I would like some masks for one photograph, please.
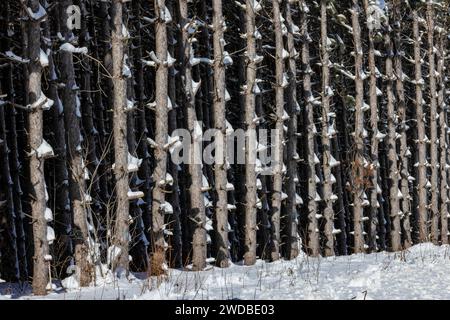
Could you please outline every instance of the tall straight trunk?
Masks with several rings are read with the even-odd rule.
[[[60,80],[57,76],[54,58],[55,55],[52,51],[49,56],[49,72],[51,76],[49,88],[49,98],[54,101],[54,105],[50,111],[52,118],[52,129],[54,136],[54,146],[55,158],[53,159],[55,181],[54,210],[55,229],[57,237],[56,241],[58,245],[54,250],[56,254],[55,261],[61,265],[61,270],[66,270],[70,263],[70,259],[73,255],[73,245],[71,237],[72,227],[72,215],[69,203],[70,203],[68,186],[69,180],[67,165],[66,133],[64,119],[64,108],[58,92],[58,84]],[[50,30],[47,26],[45,36],[50,38]]]
[[[216,265],[223,267],[227,267],[229,263],[228,234],[228,226],[227,194],[226,149],[226,120],[225,116],[226,112],[225,103],[225,69],[223,61],[224,57],[224,47],[225,43],[224,36],[224,21],[222,13],[222,0],[213,0],[213,24],[214,76],[214,83],[213,94],[214,100],[213,104],[214,114],[214,126],[218,131],[215,137],[216,147],[216,155],[214,171],[215,173],[215,187],[217,195],[217,200],[215,213],[216,217],[216,227],[215,225],[217,250]]]
[[[190,154],[188,168],[190,179],[189,193],[190,199],[190,213],[191,219],[195,222],[192,241],[194,245],[192,251],[194,267],[197,270],[202,270],[205,266],[207,250],[206,241],[206,231],[204,227],[206,221],[204,196],[201,190],[202,184],[202,168],[200,162],[195,160],[198,155],[198,151],[195,146],[201,145],[200,137],[196,137],[195,130],[197,119],[195,107],[195,96],[193,89],[192,67],[191,62],[193,52],[191,43],[192,39],[188,32],[189,24],[193,22],[188,18],[188,0],[181,0],[179,4],[182,46],[183,50],[183,65],[182,70],[184,78],[183,86],[184,90],[185,113],[187,118],[187,127],[193,140],[189,152]]]
[[[399,199],[399,190],[398,186],[399,182],[399,178],[397,162],[397,153],[396,146],[397,134],[396,129],[398,121],[395,106],[397,102],[394,93],[394,82],[396,79],[393,68],[393,59],[394,49],[390,34],[390,31],[387,31],[385,37],[385,43],[387,55],[385,64],[387,81],[386,85],[387,97],[387,126],[388,134],[387,138],[388,158],[388,168],[390,184],[389,185],[389,198],[391,225],[390,239],[391,241],[391,248],[393,251],[397,251],[401,250],[401,233]]]
[[[69,191],[70,201],[73,217],[73,225],[75,229],[74,246],[74,252],[76,268],[76,273],[80,286],[88,286],[91,281],[91,277],[92,267],[88,261],[89,251],[89,235],[87,217],[87,210],[89,210],[89,202],[86,201],[87,193],[84,175],[84,164],[81,145],[81,133],[80,128],[81,114],[80,105],[78,105],[78,87],[75,81],[75,73],[73,61],[73,55],[71,51],[60,50],[61,64],[59,68],[61,76],[61,81],[64,85],[62,100],[64,108],[64,118],[67,137],[66,146],[69,174]],[[73,2],[70,0],[64,0],[60,2],[60,10],[59,12],[61,33],[67,43],[74,36],[67,26],[68,16],[66,10]]]
[[[28,141],[31,154],[29,162],[30,170],[30,192],[33,226],[34,254],[33,258],[34,262],[33,273],[33,293],[36,295],[45,295],[47,286],[49,282],[49,276],[50,262],[46,257],[49,253],[49,245],[47,239],[47,225],[45,217],[46,203],[46,191],[44,171],[44,159],[39,156],[37,150],[43,142],[43,113],[42,106],[38,106],[30,111],[28,115]],[[28,65],[28,76],[27,89],[28,101],[30,105],[35,104],[43,94],[41,86],[42,68],[40,61],[40,49],[41,36],[40,21],[29,18],[27,22],[28,54],[28,58],[30,61]],[[33,13],[37,13],[40,7],[39,0],[28,0],[28,6]]]
[[[126,103],[126,82],[123,74],[124,52],[123,15],[123,5],[121,0],[114,0],[111,7],[112,15],[112,59],[113,109],[114,161],[115,159],[114,173],[116,185],[115,188],[116,198],[115,225],[113,243],[115,247],[112,251],[120,251],[117,257],[113,256],[110,258],[116,258],[112,262],[112,267],[114,271],[128,273],[129,265],[129,210],[128,191],[129,187],[128,170],[127,120],[127,115],[125,111]]]
[[[357,0],[353,0],[353,5],[351,10],[352,16],[353,37],[355,48],[355,85],[356,89],[355,104],[355,132],[354,130],[355,155],[353,161],[352,175],[353,181],[353,199],[354,249],[354,253],[359,253],[364,252],[363,219],[363,213],[362,198],[364,193],[362,177],[364,176],[364,160],[363,156],[364,152],[364,143],[363,139],[364,123],[363,105],[364,103],[364,82],[362,78],[363,68],[363,51],[361,43],[361,30],[359,20],[360,7]]]
[[[293,259],[297,257],[300,249],[298,243],[298,215],[296,195],[298,172],[297,142],[297,132],[298,128],[297,123],[298,112],[297,107],[297,84],[296,77],[297,73],[296,62],[298,55],[295,50],[295,46],[292,15],[290,2],[286,0],[285,5],[285,14],[288,31],[287,38],[287,45],[289,54],[288,69],[289,84],[286,92],[287,98],[287,111],[290,117],[288,121],[287,154],[286,153],[287,163],[287,177],[286,190],[288,197],[286,202],[287,214],[286,230],[287,236],[286,252],[288,259]]]
[[[331,175],[332,175],[330,163],[331,157],[331,148],[329,132],[330,132],[330,120],[329,116],[330,110],[330,89],[330,72],[329,68],[330,60],[328,49],[327,15],[327,0],[321,0],[321,17],[320,21],[321,33],[321,52],[322,74],[322,137],[323,159],[323,173],[324,177],[323,190],[323,197],[325,202],[324,213],[324,217],[326,221],[324,231],[326,239],[325,248],[325,256],[330,256],[334,255],[334,236],[333,232],[334,226],[334,214],[332,196],[333,192],[332,187]]]
[[[438,56],[439,58],[437,64],[438,84],[438,100],[437,102],[439,110],[439,124],[440,132],[439,141],[440,163],[440,223],[441,227],[440,232],[440,244],[449,244],[448,237],[449,233],[448,226],[448,213],[449,215],[448,206],[449,201],[448,186],[448,173],[447,173],[449,161],[448,154],[448,139],[447,135],[448,125],[448,108],[446,104],[446,91],[445,68],[447,50],[446,47],[448,43],[444,32],[439,32],[438,51]]]
[[[438,164],[437,135],[437,104],[436,95],[437,91],[436,82],[436,75],[434,39],[434,28],[435,24],[434,21],[435,17],[434,12],[433,1],[429,0],[427,3],[426,15],[427,19],[427,31],[428,53],[429,74],[430,124],[430,138],[431,142],[430,145],[431,185],[431,241],[436,244],[438,244],[439,238],[439,210],[438,205],[439,201],[438,186],[438,173],[439,169]]]
[[[256,148],[255,143],[256,137],[255,106],[256,99],[255,98],[254,87],[256,83],[257,66],[256,59],[255,18],[255,0],[246,0],[245,22],[246,38],[246,49],[247,53],[246,60],[246,81],[245,104],[245,127],[247,134],[245,149],[245,186],[246,190],[245,203],[245,236],[244,263],[247,265],[253,265],[256,261],[256,252],[257,242],[256,235],[257,209],[256,205],[257,199],[257,190],[256,186],[257,176],[255,170]]]
[[[417,184],[418,200],[418,218],[419,240],[420,242],[424,242],[428,240],[428,231],[427,222],[428,218],[427,203],[427,191],[426,186],[427,182],[426,165],[427,162],[426,157],[425,122],[423,106],[423,89],[424,81],[422,77],[421,56],[421,37],[419,27],[419,19],[418,10],[413,10],[413,26],[414,48],[415,74],[415,95],[416,115],[418,139],[418,155],[417,176],[418,180]]]
[[[315,134],[314,113],[312,101],[313,96],[311,82],[310,51],[309,44],[312,40],[309,35],[308,30],[308,14],[309,10],[305,0],[300,1],[301,17],[302,51],[303,85],[303,93],[305,101],[306,122],[307,142],[307,162],[308,172],[307,176],[308,180],[308,190],[307,207],[308,213],[307,236],[306,246],[312,256],[318,256],[320,252],[318,222],[316,217],[317,213],[317,205],[316,200],[317,194],[315,162]]]
[[[275,141],[272,141],[273,147],[272,161],[275,161],[272,167],[273,181],[273,191],[271,204],[272,206],[272,214],[271,219],[273,227],[273,244],[271,256],[272,261],[278,260],[280,256],[280,247],[281,241],[280,226],[282,199],[283,173],[282,174],[283,160],[283,148],[284,130],[283,126],[284,100],[284,88],[283,86],[284,72],[283,49],[284,50],[282,29],[281,14],[278,0],[273,0],[272,3],[273,14],[272,18],[273,22],[275,37],[275,97],[275,115],[276,119],[275,128]]]
[[[409,151],[407,143],[406,107],[404,81],[405,76],[403,72],[402,59],[402,46],[401,33],[402,29],[400,24],[401,18],[400,9],[401,1],[395,0],[393,4],[393,17],[395,21],[400,21],[394,25],[394,41],[395,47],[394,64],[396,79],[397,105],[398,111],[400,142],[400,160],[398,164],[399,166],[400,178],[400,190],[402,194],[401,203],[401,210],[403,214],[401,217],[402,232],[404,247],[409,248],[412,244],[410,218],[411,214],[411,197],[409,187]]]
[[[379,160],[378,154],[379,150],[379,139],[376,135],[379,133],[378,126],[378,107],[377,86],[376,65],[375,54],[374,33],[373,26],[369,24],[369,30],[368,34],[369,38],[368,60],[370,76],[369,81],[369,94],[370,116],[370,125],[372,133],[371,140],[371,148],[370,153],[373,169],[371,177],[370,202],[370,215],[369,219],[370,223],[369,232],[369,250],[373,251],[377,251],[378,247],[377,242],[378,210],[379,204],[378,200]],[[370,15],[369,8],[369,0],[364,0],[364,4],[366,16]]]
[[[165,274],[166,252],[166,243],[164,238],[165,212],[163,205],[165,202],[165,184],[160,183],[165,180],[167,169],[167,153],[163,146],[167,143],[168,135],[168,64],[167,29],[165,17],[165,0],[154,0],[156,19],[156,56],[159,61],[157,66],[155,83],[156,85],[155,97],[156,95],[155,124],[155,140],[157,147],[155,150],[155,161],[156,165],[153,174],[153,180],[155,184],[153,189],[152,210],[152,229],[153,251],[151,268],[152,274],[157,275]]]

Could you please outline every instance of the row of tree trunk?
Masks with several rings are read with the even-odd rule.
[[[126,275],[131,271],[147,271],[151,275],[163,276],[170,267],[199,271],[212,264],[222,267],[241,260],[248,266],[259,260],[295,259],[302,250],[313,256],[328,256],[384,250],[399,251],[421,242],[448,244],[449,176],[448,50],[449,1],[364,0],[338,1],[278,0],[198,1],[178,0],[61,0],[2,0],[0,10],[0,278],[10,281],[32,281],[34,294],[45,295],[51,288],[51,280],[72,276],[80,286],[92,285],[107,272]],[[181,164],[173,161],[181,141],[176,129],[189,130],[191,142],[183,157],[190,160]],[[212,164],[201,156],[211,139],[217,146]],[[229,139],[237,128],[247,132],[243,146]],[[268,150],[272,161],[270,171],[262,156]],[[217,131],[209,140],[202,135],[210,128]],[[224,151],[227,147],[236,149],[232,158]],[[267,139],[260,131],[275,129]]]

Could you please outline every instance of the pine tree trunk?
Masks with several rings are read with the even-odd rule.
[[[164,183],[167,170],[167,153],[164,147],[168,140],[168,92],[167,88],[168,82],[168,66],[167,29],[165,17],[165,0],[155,0],[154,4],[154,8],[156,16],[156,56],[159,61],[157,65],[156,76],[155,81],[156,85],[155,98],[156,96],[155,123],[155,141],[157,145],[155,149],[155,161],[156,165],[152,176],[154,183],[152,205],[152,229],[153,251],[151,268],[152,274],[157,275],[165,274],[166,254],[166,244],[164,236],[165,212],[163,205],[165,202],[165,185]]]
[[[409,160],[410,154],[407,141],[406,107],[404,82],[405,76],[403,72],[402,59],[402,45],[401,34],[402,30],[400,22],[394,24],[394,42],[395,46],[394,59],[394,64],[396,79],[397,104],[399,125],[398,125],[400,137],[399,171],[400,175],[400,191],[402,195],[401,202],[401,214],[402,235],[404,246],[404,248],[409,248],[412,244],[410,219],[411,213],[411,198],[409,187]],[[400,6],[401,5],[400,1],[395,0],[393,4],[393,15],[394,21],[401,21]]]
[[[204,196],[201,189],[202,185],[202,168],[198,158],[200,157],[198,148],[201,144],[200,137],[197,137],[196,128],[197,117],[195,107],[195,95],[193,91],[193,84],[191,58],[194,53],[192,49],[192,40],[188,32],[188,27],[192,22],[188,17],[188,0],[182,0],[179,2],[180,18],[182,29],[181,35],[183,52],[183,61],[182,70],[184,78],[183,86],[184,90],[185,113],[187,120],[187,127],[193,140],[190,146],[189,155],[190,162],[188,165],[188,169],[190,177],[189,193],[190,199],[190,216],[194,223],[193,237],[192,242],[193,246],[192,251],[194,268],[197,270],[203,270],[206,264],[206,231],[204,227],[206,220],[204,200]]]
[[[224,57],[224,47],[225,43],[223,31],[224,27],[224,21],[222,13],[222,0],[213,0],[213,23],[214,75],[214,87],[213,91],[214,103],[214,121],[215,129],[219,131],[215,135],[216,150],[215,148],[216,155],[214,171],[215,171],[215,187],[217,195],[217,200],[215,213],[216,223],[215,227],[217,251],[216,264],[221,267],[227,267],[229,263],[228,236],[228,227],[227,191],[226,187],[227,183],[226,160],[227,151],[226,136],[226,120],[225,116],[226,112],[225,105],[225,69],[223,61]]]
[[[287,175],[286,192],[288,197],[286,201],[287,214],[286,229],[287,238],[286,253],[288,259],[293,259],[297,257],[299,253],[298,218],[296,191],[298,182],[298,165],[299,157],[297,151],[297,134],[298,128],[297,123],[299,110],[297,110],[297,84],[296,77],[297,73],[296,62],[298,58],[298,54],[295,49],[295,45],[292,14],[292,9],[289,1],[284,1],[285,9],[286,22],[288,30],[287,39],[287,47],[289,55],[288,66],[288,72],[289,84],[286,91],[287,101],[287,111],[290,117],[288,123],[286,159],[287,165]]]
[[[369,43],[368,60],[370,76],[369,83],[369,94],[370,116],[370,124],[372,133],[371,140],[371,148],[370,153],[372,165],[372,170],[370,195],[369,240],[369,250],[373,251],[377,251],[378,247],[376,237],[377,239],[378,215],[378,209],[380,205],[378,200],[379,176],[379,159],[378,155],[379,149],[379,139],[376,135],[379,133],[378,126],[378,105],[377,88],[376,65],[375,55],[374,34],[373,26],[369,25],[369,30],[368,34],[369,38]],[[370,15],[369,8],[369,0],[364,0],[364,4],[366,16]]]
[[[385,36],[385,44],[387,53],[386,62],[386,75],[387,81],[386,85],[387,97],[387,124],[388,134],[387,139],[388,157],[389,187],[389,198],[391,225],[390,239],[391,241],[391,249],[394,251],[398,251],[402,249],[401,242],[400,210],[399,205],[399,190],[398,186],[399,180],[397,161],[397,152],[396,145],[397,135],[396,128],[398,123],[396,109],[395,111],[396,99],[394,93],[394,82],[396,79],[393,68],[393,61],[394,49],[389,32],[389,30]]]
[[[431,184],[431,240],[434,244],[438,244],[439,238],[439,210],[438,205],[439,201],[438,188],[438,173],[439,169],[438,164],[437,135],[437,106],[436,95],[437,91],[436,82],[436,73],[434,46],[434,22],[435,16],[434,14],[433,1],[429,0],[427,3],[427,8],[426,12],[427,20],[428,61],[429,67],[429,76],[430,122],[430,154],[431,176],[430,182]]]
[[[123,74],[124,52],[123,15],[123,6],[121,0],[113,0],[111,9],[112,13],[112,56],[113,110],[114,160],[115,158],[114,174],[116,183],[115,190],[116,197],[114,234],[113,243],[115,249],[120,251],[117,257],[113,255],[109,258],[114,258],[112,262],[112,267],[114,271],[128,273],[129,265],[129,209],[128,192],[129,188],[128,171],[127,121],[127,115],[125,111],[126,103],[126,82]]]
[[[87,193],[84,174],[84,164],[81,145],[81,133],[80,129],[81,113],[78,94],[78,87],[75,81],[75,74],[73,62],[73,55],[70,51],[60,50],[61,63],[60,68],[61,80],[64,85],[62,100],[64,108],[64,118],[67,137],[66,145],[69,174],[69,191],[71,207],[73,216],[74,238],[74,252],[77,276],[80,286],[89,286],[91,278],[92,267],[88,261],[89,251],[89,235],[87,217],[87,213],[90,203],[86,201]],[[71,0],[65,0],[60,2],[60,27],[65,41],[69,42],[73,35],[67,26],[68,16],[66,12],[67,7],[73,4]]]
[[[284,48],[281,21],[282,17],[279,6],[279,0],[273,0],[272,3],[273,14],[272,18],[273,22],[275,37],[275,110],[275,116],[276,120],[275,127],[275,140],[272,141],[273,149],[272,160],[274,164],[272,165],[273,183],[273,191],[271,204],[272,206],[272,213],[271,218],[273,229],[273,244],[271,256],[273,262],[280,258],[280,247],[281,243],[280,226],[282,199],[283,173],[282,174],[283,158],[284,125],[283,121],[284,105],[284,69],[283,52]]]
[[[49,274],[50,262],[45,258],[49,253],[49,245],[47,239],[47,225],[45,217],[46,203],[46,189],[44,171],[44,159],[39,157],[37,150],[43,142],[43,113],[42,106],[38,106],[30,111],[28,115],[28,141],[31,155],[29,164],[30,168],[30,192],[33,226],[34,251],[33,262],[34,260],[33,273],[33,293],[36,295],[46,295],[49,281]],[[30,61],[28,65],[28,79],[27,86],[28,102],[31,105],[37,102],[43,93],[41,87],[42,67],[40,63],[40,43],[41,39],[40,20],[27,19],[28,57]],[[35,13],[39,12],[40,5],[38,0],[28,0],[28,7]]]
[[[308,215],[307,238],[306,245],[309,251],[312,256],[317,256],[320,254],[318,222],[316,217],[317,213],[317,205],[316,200],[317,194],[315,162],[315,133],[314,114],[312,101],[313,97],[311,85],[311,74],[309,45],[312,40],[309,35],[308,30],[308,15],[309,9],[305,1],[303,0],[300,2],[301,18],[302,50],[303,84],[303,94],[305,101],[305,111],[307,119],[306,127],[307,137],[307,162],[308,172],[307,176],[308,182],[308,192],[307,205]]]
[[[56,68],[54,60],[54,53],[49,54],[49,71],[52,76],[49,89],[49,98],[53,100],[54,104],[50,111],[52,118],[52,130],[54,134],[54,146],[55,158],[53,159],[55,180],[54,183],[57,191],[54,200],[54,212],[55,230],[57,234],[57,247],[54,248],[54,252],[57,253],[54,260],[61,265],[61,270],[65,271],[70,264],[70,260],[73,255],[73,245],[71,237],[72,227],[72,215],[70,205],[68,185],[69,181],[67,165],[66,138],[66,133],[64,121],[64,108],[58,93],[58,86],[59,78],[57,77]],[[47,26],[45,36],[50,37],[50,31]]]
[[[323,173],[324,177],[323,190],[323,197],[325,202],[324,213],[324,217],[326,221],[324,231],[326,239],[325,248],[325,256],[330,256],[334,255],[334,236],[333,232],[334,228],[334,216],[332,196],[333,192],[332,187],[331,175],[332,175],[330,163],[331,157],[331,146],[329,133],[332,125],[329,118],[330,108],[330,89],[330,73],[329,69],[330,59],[328,49],[327,15],[327,0],[321,0],[321,17],[320,21],[321,31],[321,52],[322,74],[322,137],[323,159]]]
[[[359,253],[364,252],[363,220],[363,208],[362,204],[364,191],[363,187],[364,167],[364,157],[363,159],[364,149],[363,133],[364,127],[364,115],[362,110],[364,102],[364,82],[361,74],[363,71],[363,52],[361,44],[361,30],[359,22],[359,16],[360,8],[358,4],[358,0],[353,0],[353,6],[351,10],[352,16],[353,37],[355,48],[355,88],[356,86],[355,123],[354,140],[355,146],[355,156],[353,160],[352,176],[353,180],[353,199],[354,249],[354,253]]]
[[[427,191],[426,186],[427,182],[426,165],[427,162],[426,157],[425,124],[425,115],[423,109],[423,89],[424,81],[422,77],[422,72],[421,61],[422,57],[421,52],[421,39],[419,27],[419,16],[417,10],[413,10],[413,15],[414,52],[415,68],[415,93],[416,115],[418,138],[418,153],[417,176],[418,180],[416,188],[418,195],[418,218],[419,240],[420,242],[424,242],[428,240],[428,231],[427,222],[428,218],[427,203]]]
[[[255,114],[255,99],[254,89],[256,82],[257,65],[256,61],[255,16],[255,0],[246,0],[246,8],[245,15],[246,21],[245,25],[246,35],[246,48],[247,52],[246,59],[246,81],[245,104],[245,127],[247,134],[245,150],[246,161],[245,168],[245,187],[246,191],[245,195],[245,246],[244,261],[245,265],[253,265],[256,261],[256,249],[257,245],[256,236],[256,220],[257,210],[256,206],[257,196],[257,190],[256,186],[257,176],[255,171],[256,149],[256,124],[254,120]]]
[[[449,201],[448,194],[448,174],[447,172],[449,163],[448,154],[448,139],[447,135],[448,125],[448,108],[445,102],[446,100],[446,87],[445,70],[446,56],[447,52],[446,47],[448,43],[444,32],[439,32],[438,51],[438,56],[439,58],[437,63],[438,85],[438,100],[437,102],[439,110],[439,126],[440,130],[439,134],[440,170],[440,244],[448,244],[448,237],[449,233],[448,226],[448,205]]]

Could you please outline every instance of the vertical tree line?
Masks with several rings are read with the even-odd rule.
[[[213,265],[223,268],[242,260],[246,266],[255,264],[256,260],[294,259],[303,251],[314,257],[376,252],[382,250],[399,251],[421,242],[448,244],[449,180],[448,45],[449,1],[359,0],[340,1],[274,0],[203,1],[173,0],[127,1],[63,0],[3,0],[0,13],[0,278],[9,281],[32,281],[34,294],[43,295],[52,289],[51,280],[70,278],[80,286],[93,285],[108,272],[122,277],[139,270],[162,278],[170,267],[199,271]],[[204,151],[213,151],[208,159]]]

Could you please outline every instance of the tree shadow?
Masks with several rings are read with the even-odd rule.
[[[26,282],[19,283],[1,282],[0,285],[0,300],[6,298],[3,296],[10,296],[10,299],[18,299],[23,296],[28,296],[32,295],[32,288],[30,284]]]

